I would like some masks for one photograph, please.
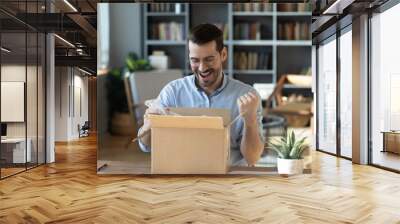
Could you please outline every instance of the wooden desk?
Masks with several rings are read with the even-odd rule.
[[[382,152],[390,152],[398,154],[400,154],[400,131],[384,131],[380,133],[384,134],[383,135],[383,148]]]
[[[30,138],[26,139],[26,141],[25,142],[25,138],[8,138],[4,139],[1,139],[1,154],[2,160],[5,160],[5,163],[10,164],[8,163],[18,164],[27,162],[31,162],[31,145],[32,143]],[[25,152],[25,148],[26,142],[28,143]]]

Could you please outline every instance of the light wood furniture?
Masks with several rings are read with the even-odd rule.
[[[390,152],[398,154],[400,154],[400,131],[385,131],[380,133],[384,134],[383,135],[383,148],[382,152]]]
[[[290,75],[282,75],[276,85],[273,91],[266,101],[266,107],[264,110],[264,116],[268,116],[269,113],[280,115],[284,116],[287,120],[289,126],[301,127],[306,125],[310,120],[313,115],[312,108],[312,102],[284,102],[283,97],[282,90],[284,89],[285,85],[289,83],[293,85],[297,85],[290,80],[297,80],[293,77],[294,75],[288,76]],[[273,107],[269,108],[270,105],[273,105]],[[303,75],[299,75],[298,79]],[[299,86],[304,86],[303,84]]]
[[[11,164],[25,164],[25,162],[31,162],[31,155],[32,157],[31,148],[32,142],[30,138],[24,139],[26,138],[7,138],[5,139],[1,139],[1,143],[2,157],[6,164],[10,165]],[[25,145],[27,146],[25,152]]]

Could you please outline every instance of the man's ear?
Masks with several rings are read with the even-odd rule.
[[[221,58],[222,62],[225,62],[227,58],[227,48],[224,46],[221,52]]]

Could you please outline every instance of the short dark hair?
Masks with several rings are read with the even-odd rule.
[[[188,40],[198,45],[202,45],[208,43],[212,41],[216,41],[216,49],[219,53],[220,52],[222,51],[224,47],[223,38],[223,32],[216,26],[212,24],[211,24],[206,23],[195,26],[193,29],[192,27]]]

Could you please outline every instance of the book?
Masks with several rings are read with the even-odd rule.
[[[270,56],[271,52],[246,51],[237,51],[235,52],[234,53],[234,69],[241,70],[264,70],[271,69]]]
[[[280,22],[278,25],[278,39],[283,40],[309,40],[310,38],[309,24],[306,22]]]
[[[272,8],[273,4],[271,3],[234,3],[233,6],[233,10],[237,12],[261,12],[272,11],[273,7]]]
[[[163,23],[155,23],[151,24],[150,34],[149,35],[150,39],[155,40],[167,40],[180,41],[184,40],[183,32],[184,28],[183,24],[181,23],[173,22],[165,23],[161,22]]]
[[[271,26],[270,26],[266,24],[262,24],[259,22],[239,22],[234,25],[234,39],[241,40],[258,40],[271,39],[272,35],[272,31]]]
[[[180,3],[152,3],[148,4],[148,12],[170,12],[181,13],[182,11],[182,4]]]

